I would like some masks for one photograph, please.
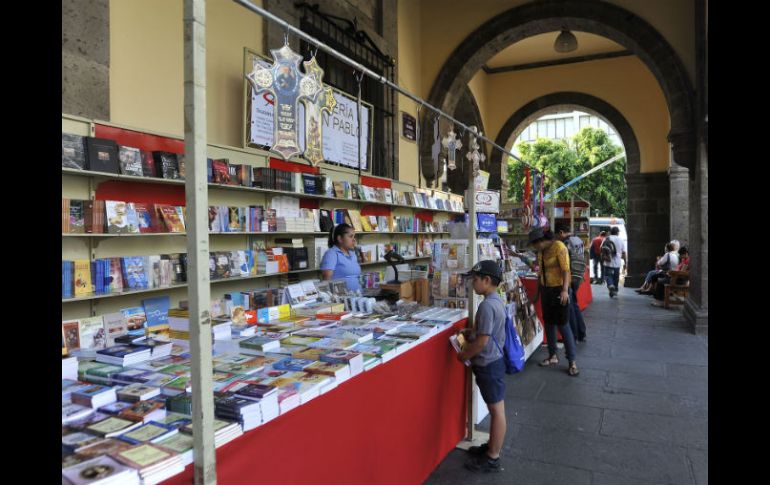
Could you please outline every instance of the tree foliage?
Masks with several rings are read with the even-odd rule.
[[[522,160],[544,172],[546,177],[545,194],[548,194],[562,185],[621,152],[622,148],[612,142],[604,131],[591,127],[585,127],[569,140],[552,140],[539,138],[534,142],[521,142],[518,147]],[[558,193],[556,200],[568,200],[570,196],[580,197],[590,202],[592,215],[598,214],[602,216],[612,215],[625,218],[626,214],[627,195],[625,177],[626,161],[624,157],[597,171]],[[508,198],[520,203],[523,198],[525,178],[524,165],[510,157],[507,171],[509,183]]]

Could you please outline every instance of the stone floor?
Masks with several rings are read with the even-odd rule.
[[[541,368],[536,363],[548,356],[544,347],[535,352],[522,373],[507,377],[505,404],[508,428],[501,457],[504,471],[496,474],[476,474],[462,467],[468,453],[458,449],[451,451],[425,483],[431,485],[463,484],[572,485],[645,485],[650,484],[703,485],[708,483],[708,338],[693,335],[688,331],[680,310],[668,310],[651,306],[652,297],[638,295],[631,289],[622,289],[619,297],[610,300],[605,289],[594,284],[594,301],[584,313],[587,326],[587,342],[578,344],[577,363],[582,373],[576,377],[566,375],[566,360],[561,349],[558,367]],[[488,416],[477,428],[488,432]]]

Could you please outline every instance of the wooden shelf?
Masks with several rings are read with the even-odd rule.
[[[208,186],[213,189],[248,191],[259,193],[288,196],[311,199],[352,202],[363,204],[380,205],[398,208],[405,208],[423,211],[438,212],[443,212],[451,214],[464,214],[466,211],[454,211],[442,209],[425,208],[416,206],[396,204],[378,201],[371,201],[356,199],[342,199],[335,197],[331,197],[324,195],[310,194],[269,189],[221,184],[209,183]],[[100,177],[118,180],[126,180],[135,182],[152,183],[158,183],[176,185],[185,185],[185,180],[173,180],[154,177],[142,177],[84,170],[80,170],[62,167],[62,174],[89,177]]]

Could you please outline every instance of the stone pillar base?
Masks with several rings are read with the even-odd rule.
[[[688,298],[684,304],[683,314],[691,329],[696,335],[708,335],[708,310],[701,309],[698,305]]]

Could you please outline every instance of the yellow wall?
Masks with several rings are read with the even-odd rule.
[[[421,87],[421,62],[420,15],[420,7],[418,2],[402,0],[398,2],[398,75],[397,84],[408,91],[419,96]],[[399,180],[416,185],[418,181],[418,152],[417,143],[405,140],[401,135],[401,116],[399,112],[403,111],[416,117],[418,107],[415,102],[405,96],[398,94],[398,105],[397,132],[399,136]],[[428,110],[422,109],[422,113]]]
[[[564,91],[582,92],[600,98],[616,108],[628,121],[636,135],[640,151],[642,173],[666,171],[669,165],[669,148],[666,139],[670,126],[667,107],[663,93],[653,75],[635,55],[619,58],[489,75],[482,73],[487,91],[483,98],[485,102],[480,108],[485,117],[485,127],[493,140],[503,125],[512,114],[524,105],[535,99],[547,94]]]
[[[484,134],[485,136],[494,138],[494,134],[489,130],[493,127],[489,126],[488,110],[484,108],[488,105],[487,97],[489,93],[489,89],[487,85],[488,76],[480,69],[468,84],[468,86],[476,101],[479,107],[482,123],[484,127]]]
[[[183,104],[183,47],[182,0],[110,0],[110,110],[112,122],[180,136],[184,135]],[[206,9],[207,49],[206,55],[207,77],[208,142],[242,147],[243,116],[243,48],[248,47],[262,53],[262,19],[229,0],[208,0]],[[261,0],[252,0],[257,5],[262,5]]]
[[[471,2],[452,0],[420,0],[422,22],[420,27],[422,56],[422,96],[427,97],[438,74],[450,55],[465,38],[484,23],[500,13],[529,2],[525,0],[475,0]],[[694,80],[695,55],[694,50],[694,5],[692,0],[610,0],[609,3],[615,4],[640,16],[665,37],[680,57],[691,80]]]

